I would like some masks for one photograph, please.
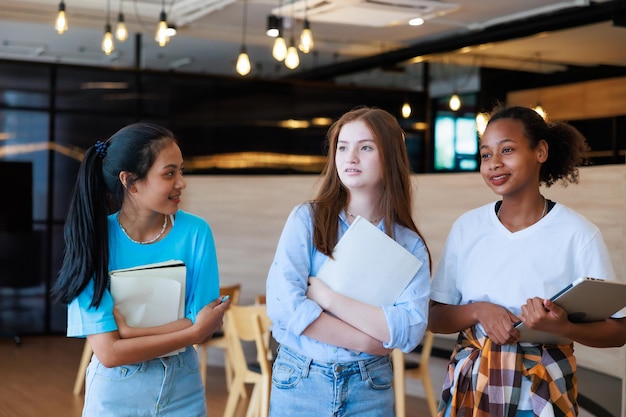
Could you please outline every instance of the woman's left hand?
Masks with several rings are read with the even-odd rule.
[[[125,318],[116,306],[113,311],[114,316],[118,329],[119,337],[123,339],[131,337],[131,327],[127,323]]]

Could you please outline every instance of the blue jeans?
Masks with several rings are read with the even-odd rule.
[[[328,416],[345,417],[353,416],[366,417],[394,417],[394,407],[393,374],[388,355],[365,360],[343,363],[334,363],[318,362],[297,353],[281,345],[273,367],[270,403],[270,417],[324,417]]]
[[[83,417],[105,417],[134,416],[157,417],[168,416],[206,417],[206,405],[205,392],[201,379],[197,354],[193,347],[187,347],[185,352],[173,356],[158,358],[143,362],[111,368],[104,367],[94,354],[87,370]]]

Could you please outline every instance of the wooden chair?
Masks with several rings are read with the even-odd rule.
[[[396,410],[396,417],[406,417],[406,378],[408,377],[421,379],[431,417],[436,417],[438,401],[433,388],[428,366],[434,339],[434,334],[427,330],[423,340],[419,363],[407,361],[403,352],[398,349],[393,350],[391,356],[394,375],[394,385]]]
[[[269,412],[269,399],[271,379],[271,366],[268,357],[268,348],[265,335],[269,333],[271,324],[270,320],[266,313],[266,305],[252,305],[246,306],[232,305],[226,313],[225,325],[227,329],[227,338],[229,342],[229,349],[234,370],[234,377],[230,388],[223,417],[233,417],[241,398],[245,397],[246,384],[254,384],[247,411],[246,417],[267,417]],[[258,364],[249,364],[246,359],[242,342],[253,342],[256,349],[256,359]]]
[[[196,345],[195,346],[198,356],[203,385],[206,386],[206,376],[208,360],[208,348],[216,348],[223,349],[224,353],[224,363],[227,388],[228,390],[232,382],[233,372],[233,367],[228,348],[228,342],[225,333],[224,326],[220,331],[215,333],[211,339],[204,343]],[[229,295],[232,301],[231,306],[239,303],[241,288],[241,284],[235,284],[228,286],[223,286],[219,289],[222,296]]]
[[[83,391],[86,375],[86,371],[89,364],[93,355],[93,351],[87,339],[85,339],[85,342],[74,385],[73,390],[73,394],[78,397]]]

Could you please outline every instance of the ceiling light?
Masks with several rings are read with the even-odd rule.
[[[461,105],[461,100],[458,94],[457,93],[453,93],[449,101],[449,108],[453,111],[457,111],[460,109]]]
[[[310,23],[308,19],[304,19],[303,30],[300,36],[299,49],[304,53],[309,53],[312,49],[314,45],[313,37],[312,32],[310,28]]]
[[[168,24],[167,23],[167,16],[164,9],[165,5],[163,0],[162,5],[162,10],[159,17],[159,22],[157,26],[157,30],[155,36],[155,41],[162,47],[168,43],[169,39],[167,35]]]
[[[249,57],[246,50],[246,41],[247,19],[247,0],[244,0],[243,12],[242,33],[242,41],[240,53],[237,60],[236,65],[236,70],[239,75],[244,76],[248,75],[251,69],[251,65]]]
[[[118,21],[116,27],[116,37],[119,41],[123,42],[127,39],[128,35],[128,33],[127,28],[125,23],[124,14],[120,11],[118,15]]]
[[[409,20],[409,22],[408,22],[410,26],[420,26],[424,24],[424,19],[420,17]]]
[[[294,42],[294,40],[292,36],[289,48],[287,49],[287,53],[285,59],[285,64],[288,68],[292,70],[298,67],[300,62],[298,52]]]
[[[402,107],[401,110],[402,115],[405,119],[409,118],[412,112],[412,110],[410,104],[407,102],[405,102]]]
[[[547,116],[547,114],[539,102],[532,108],[538,114],[545,120]]]
[[[282,62],[286,58],[287,54],[287,45],[280,31],[278,37],[276,37],[273,45],[272,54],[275,60]]]
[[[476,129],[480,137],[484,133],[487,124],[489,120],[489,116],[487,113],[481,112],[477,114],[475,119],[476,123]]]
[[[169,39],[177,34],[177,26],[173,24],[169,23],[166,31],[166,35]]]
[[[278,36],[279,32],[279,17],[273,14],[272,14],[268,16],[268,21],[267,26],[266,35],[274,38]]]
[[[58,8],[58,12],[55,23],[55,28],[58,34],[63,34],[66,30],[67,32],[68,27],[65,10],[65,5],[64,0],[61,0],[61,1]]]
[[[110,0],[107,0],[106,20],[105,29],[105,33],[102,42],[101,46],[102,50],[106,55],[110,55],[114,50],[114,44],[112,32],[112,28],[110,22]]]

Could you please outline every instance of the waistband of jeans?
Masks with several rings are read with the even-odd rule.
[[[280,345],[278,349],[280,355],[281,354],[287,355],[289,359],[297,363],[307,369],[314,367],[320,368],[337,373],[348,373],[352,372],[357,373],[364,373],[369,367],[382,365],[389,362],[390,360],[389,356],[377,356],[366,359],[347,362],[329,362],[319,361],[301,354],[290,348],[284,345]]]

